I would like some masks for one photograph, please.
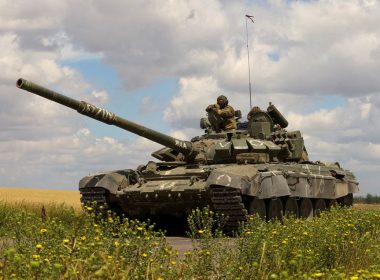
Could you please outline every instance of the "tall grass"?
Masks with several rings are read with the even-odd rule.
[[[220,228],[223,224],[223,219],[208,209],[196,210],[189,216],[190,234],[194,239],[195,249],[180,255],[167,243],[163,233],[153,231],[153,226],[146,223],[126,219],[122,221],[110,213],[105,213],[102,219],[94,216],[92,208],[88,207],[86,212],[82,213],[62,205],[46,207],[46,215],[41,217],[41,209],[22,207],[0,203],[0,279],[196,279],[380,279],[380,212],[374,210],[336,209],[322,214],[320,218],[308,220],[285,219],[281,222],[264,222],[255,216],[250,216],[235,237],[227,237],[221,233]]]

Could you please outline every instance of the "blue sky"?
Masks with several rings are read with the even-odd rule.
[[[38,97],[20,93],[13,85],[18,77],[24,77],[75,98],[93,103],[126,118],[181,139],[187,139],[200,134],[199,120],[205,113],[204,108],[220,94],[227,95],[232,105],[246,115],[249,109],[245,14],[253,15],[256,21],[248,27],[249,39],[253,104],[265,108],[271,100],[288,119],[291,130],[301,130],[312,160],[339,161],[344,167],[354,171],[361,183],[361,192],[380,193],[378,188],[380,164],[380,128],[376,120],[380,119],[380,82],[377,76],[380,71],[380,3],[372,0],[302,1],[225,1],[221,0],[167,1],[78,1],[15,0],[11,6],[6,0],[0,0],[0,65],[2,72],[0,79],[0,123],[1,127],[0,148],[0,174],[3,186],[77,189],[78,180],[85,175],[101,170],[124,168],[135,168],[138,164],[151,160],[150,153],[160,146],[116,128],[101,124]]]

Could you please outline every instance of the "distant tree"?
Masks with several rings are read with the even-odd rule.
[[[380,204],[380,196],[376,195],[368,194],[364,197],[365,196],[355,196],[354,198],[354,202],[357,203],[374,204]]]

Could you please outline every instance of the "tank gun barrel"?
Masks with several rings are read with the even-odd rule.
[[[61,94],[36,84],[30,81],[21,78],[18,79],[16,84],[18,88],[25,90],[65,106],[75,110],[79,113],[107,124],[116,126],[131,132],[165,146],[173,149],[187,156],[191,154],[193,151],[191,142],[179,140],[170,136],[148,128],[125,119],[111,112],[84,101],[80,101]]]

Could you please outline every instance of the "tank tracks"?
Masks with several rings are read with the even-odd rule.
[[[81,195],[82,195],[81,199],[81,203],[85,205],[91,205],[96,204],[96,207],[101,207],[104,209],[109,209],[109,206],[106,199],[106,190],[102,188],[84,188],[80,190]]]
[[[242,197],[239,190],[231,187],[213,186],[210,189],[211,208],[220,215],[227,217],[227,219],[223,228],[227,233],[232,233],[237,231],[240,225],[240,223],[246,221],[247,213],[248,213],[242,201]]]

